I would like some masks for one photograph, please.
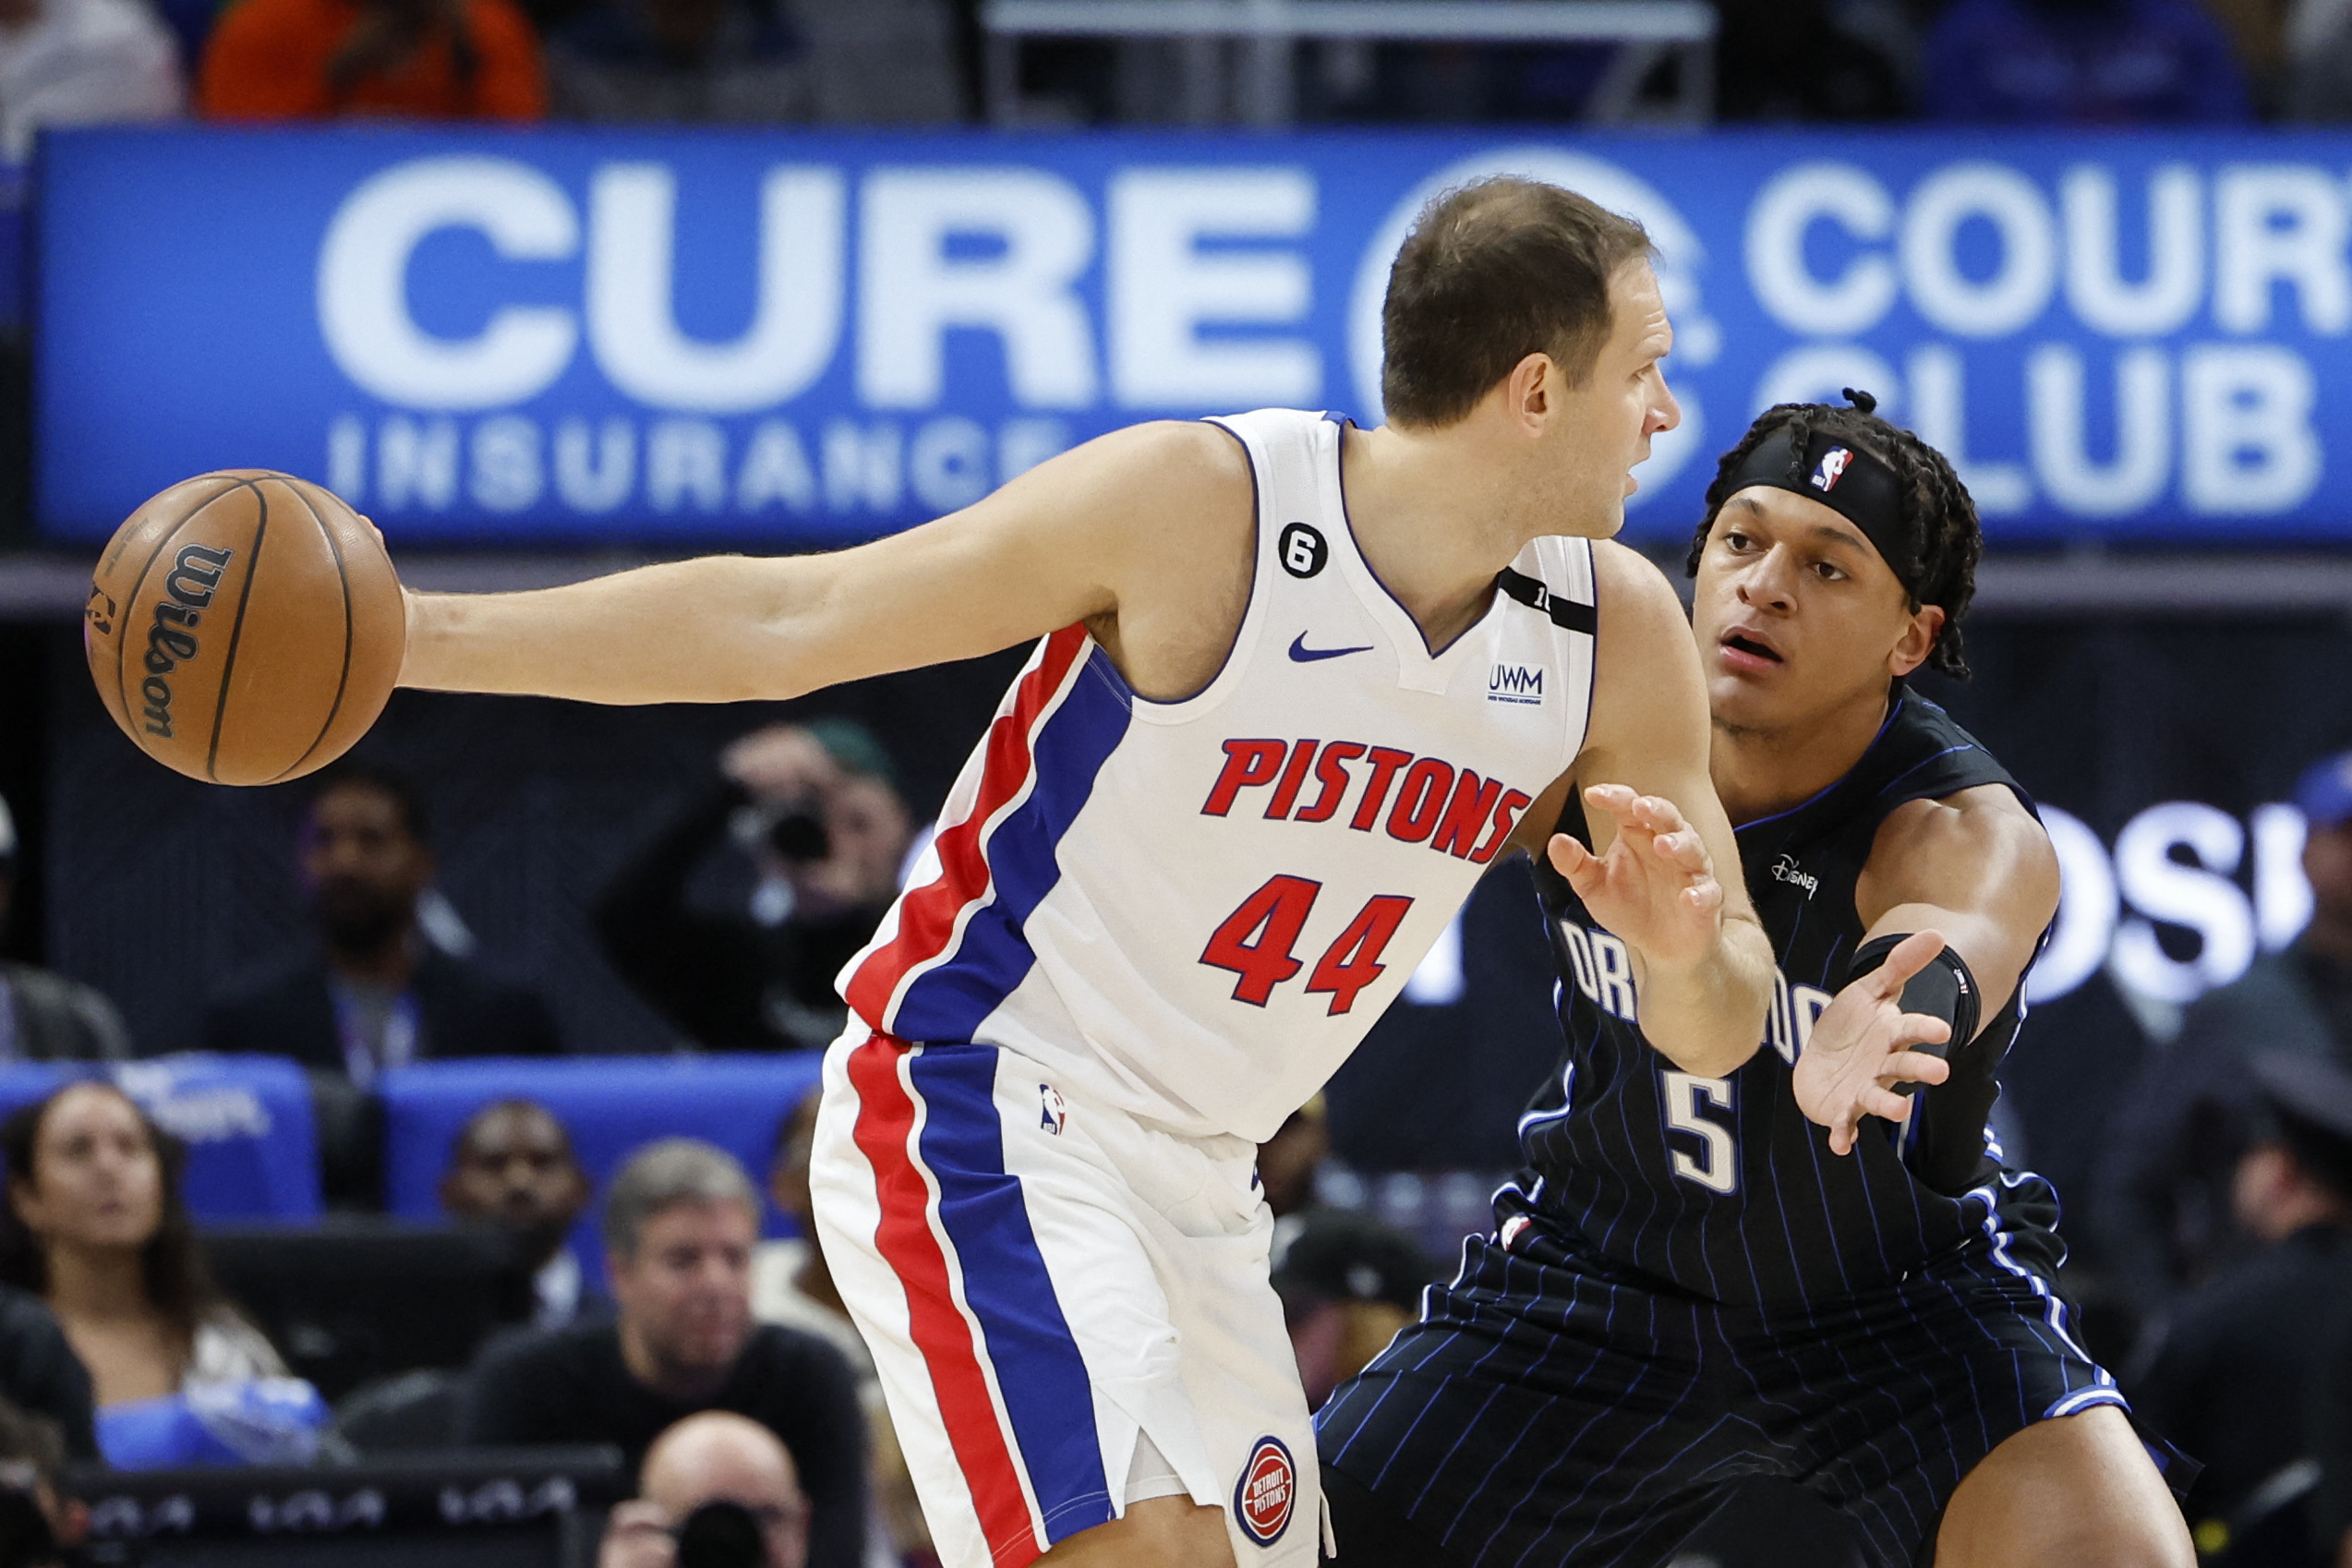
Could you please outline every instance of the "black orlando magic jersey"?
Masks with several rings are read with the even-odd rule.
[[[1967,1046],[1953,1049],[1951,1079],[1917,1098],[1909,1124],[1866,1119],[1852,1154],[1839,1158],[1794,1103],[1791,1070],[1865,935],[1854,891],[1882,822],[1904,802],[1996,783],[2025,794],[1997,762],[1940,708],[1897,684],[1883,729],[1851,772],[1808,802],[1737,829],[1747,886],[1779,966],[1763,1046],[1742,1068],[1719,1080],[1680,1071],[1640,1035],[1630,955],[1541,857],[1536,870],[1560,976],[1556,995],[1567,1043],[1562,1066],[1520,1123],[1529,1173],[1498,1197],[1497,1218],[1505,1247],[1531,1222],[1575,1250],[1716,1301],[1764,1305],[1850,1295],[1885,1285],[1994,1226],[2030,1251],[2054,1247],[2055,1198],[2038,1178],[2004,1173],[1984,1120],[1996,1092],[1992,1073],[2021,1019],[2021,988]],[[1580,805],[1572,798],[1560,830],[1589,839]]]

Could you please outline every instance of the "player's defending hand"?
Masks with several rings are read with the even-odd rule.
[[[1586,805],[1612,818],[1616,832],[1605,853],[1596,856],[1573,836],[1554,833],[1548,844],[1549,858],[1599,923],[1631,946],[1652,971],[1685,970],[1708,959],[1719,937],[1724,895],[1703,838],[1670,800],[1638,794],[1622,785],[1594,785],[1582,791]]]
[[[1898,1122],[1909,1116],[1912,1101],[1891,1088],[1900,1082],[1941,1083],[1949,1076],[1949,1064],[1942,1058],[1909,1048],[1948,1041],[1951,1025],[1934,1016],[1903,1012],[1899,1002],[1905,985],[1944,948],[1944,938],[1933,930],[1912,934],[1891,950],[1882,966],[1841,989],[1815,1023],[1793,1068],[1792,1086],[1798,1105],[1808,1118],[1828,1129],[1830,1151],[1842,1156],[1852,1150],[1861,1118],[1873,1114]]]

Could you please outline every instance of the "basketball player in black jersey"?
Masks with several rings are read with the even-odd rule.
[[[1959,631],[1981,544],[1973,506],[1942,456],[1855,403],[1770,409],[1723,460],[1690,558],[1714,732],[1710,766],[1781,972],[1765,1039],[1746,1064],[1720,1079],[1681,1073],[1643,1039],[1625,954],[1552,866],[1537,862],[1568,1044],[1562,1068],[1520,1123],[1527,1170],[1497,1196],[1497,1232],[1469,1242],[1458,1279],[1429,1293],[1423,1318],[1327,1405],[1317,1424],[1342,1568],[1659,1565],[1746,1477],[1777,1477],[1805,1487],[1855,1521],[1875,1568],[2186,1568],[2194,1559],[2181,1517],[2111,1378],[2082,1351],[2057,1285],[2056,1198],[2043,1178],[2005,1165],[1986,1126],[1997,1065],[2022,1017],[2021,983],[2057,907],[2057,862],[2025,793],[1980,744],[1903,681],[1922,664],[1964,677]],[[1563,800],[1559,832],[1586,840],[1582,809]],[[1851,1027],[1900,1008],[1908,1031]]]

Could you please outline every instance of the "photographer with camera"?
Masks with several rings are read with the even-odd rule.
[[[854,1376],[838,1350],[815,1335],[753,1320],[750,1256],[759,1235],[759,1199],[745,1171],[724,1151],[692,1139],[671,1138],[640,1149],[610,1181],[603,1212],[607,1270],[616,1310],[611,1319],[522,1333],[492,1340],[475,1364],[460,1424],[461,1444],[474,1448],[609,1442],[650,1475],[657,1441],[692,1416],[720,1410],[754,1420],[784,1444],[807,1502],[808,1568],[860,1568],[867,1560],[867,1440]]]
[[[641,1475],[639,1498],[613,1509],[599,1551],[597,1568],[805,1568],[810,1508],[790,1453],[766,1428],[743,1417],[715,1410],[686,1417],[661,1434],[648,1451]]]
[[[863,947],[894,898],[912,830],[886,752],[864,727],[847,719],[823,719],[805,725],[774,725],[747,734],[722,752],[716,786],[643,846],[608,883],[595,911],[596,924],[613,967],[681,1032],[706,1049],[722,1050],[820,1050],[840,1031],[847,1014],[834,988],[839,970]],[[690,895],[697,869],[716,850],[730,843],[749,857],[758,880],[745,908],[724,911],[700,906]]]

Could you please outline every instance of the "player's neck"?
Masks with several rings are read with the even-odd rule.
[[[1341,468],[1344,497],[1353,534],[1367,564],[1413,617],[1432,647],[1443,647],[1484,615],[1491,600],[1494,578],[1526,546],[1513,494],[1499,467],[1472,450],[1478,434],[1465,424],[1440,430],[1344,429]]]
[[[1710,763],[1711,778],[1731,821],[1737,826],[1791,809],[1836,783],[1860,761],[1886,721],[1889,694],[1883,693],[1841,705],[1828,713],[1781,728],[1747,728],[1717,720],[1712,726]]]

